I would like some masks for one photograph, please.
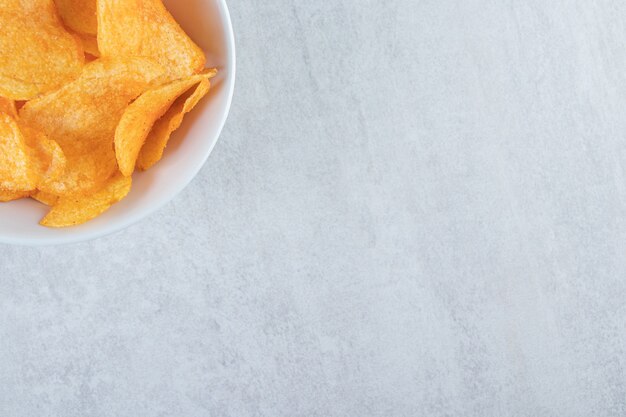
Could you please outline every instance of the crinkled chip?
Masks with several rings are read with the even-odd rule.
[[[55,0],[58,12],[66,26],[76,32],[83,34],[96,35],[97,31],[96,0]]]
[[[0,188],[12,191],[29,191],[36,188],[40,178],[38,172],[33,166],[36,157],[33,150],[29,147],[16,121],[10,116],[4,113],[0,113]]]
[[[15,100],[27,100],[60,87],[78,76],[84,63],[84,55],[79,40],[67,32],[58,16],[52,0],[0,0],[0,95]]]
[[[162,157],[169,140],[172,133],[181,126],[184,116],[193,109],[204,96],[209,92],[211,84],[208,78],[203,78],[194,90],[189,90],[177,99],[162,117],[153,125],[152,129],[148,135],[137,159],[136,164],[138,168],[145,171],[158,162]]]
[[[93,194],[86,196],[67,196],[59,198],[48,213],[41,222],[41,225],[56,228],[74,226],[84,223],[98,216],[106,211],[114,204],[120,201],[129,193],[132,183],[131,177],[126,177],[118,173],[108,180],[102,188]]]
[[[12,191],[0,189],[0,202],[8,202],[28,197],[31,193],[27,191]]]
[[[161,0],[98,0],[97,6],[98,24],[98,39],[99,49],[102,56],[141,56],[151,58],[164,66],[168,80],[180,79],[200,72],[204,67],[206,60],[203,52],[185,33],[164,6]]]
[[[41,191],[59,195],[87,194],[100,188],[117,169],[113,140],[116,128],[129,102],[147,89],[152,81],[163,74],[161,66],[145,58],[125,58],[123,59],[100,59],[87,64],[79,78],[59,90],[27,103],[19,112],[22,122],[45,133],[49,138],[56,141],[61,147],[67,160],[65,171],[59,179],[41,187]]]
[[[31,198],[39,202],[48,206],[52,206],[56,204],[59,199],[59,196],[41,191],[36,191],[30,195]]]
[[[3,97],[0,97],[0,112],[7,114],[16,118],[17,114],[16,106],[14,101]]]
[[[161,86],[149,90],[136,99],[125,111],[115,133],[115,148],[119,169],[126,176],[132,175],[138,155],[154,123],[165,114],[175,101],[179,97],[188,91],[202,83],[207,81],[215,72],[196,75]]]

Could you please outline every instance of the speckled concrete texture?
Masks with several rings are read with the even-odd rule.
[[[239,75],[232,113],[218,146],[200,175],[182,195],[151,218],[121,233],[86,244],[38,249],[0,246],[0,416],[32,416],[399,417],[475,416],[479,417],[626,416],[626,2],[613,0],[488,1],[424,0],[230,0],[238,43]]]

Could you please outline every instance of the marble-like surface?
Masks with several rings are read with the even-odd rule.
[[[0,246],[0,416],[229,416],[356,416],[517,416],[625,416],[626,412],[626,2],[614,0],[387,0],[230,0],[238,42],[239,76],[233,111],[219,145],[200,175],[179,198],[151,218],[121,233],[87,244],[41,249]]]

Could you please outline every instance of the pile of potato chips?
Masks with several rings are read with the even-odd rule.
[[[159,0],[0,0],[0,147],[0,202],[31,197],[51,207],[41,224],[50,227],[66,227],[80,224],[97,217],[129,193],[134,169],[147,170],[160,160],[172,132],[180,126],[184,116],[209,92],[211,79],[218,71],[205,68],[206,59],[202,51],[183,31]]]

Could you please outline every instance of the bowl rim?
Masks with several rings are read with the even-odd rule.
[[[229,10],[225,0],[218,0],[225,30],[226,52],[226,64],[229,69],[229,76],[227,80],[227,99],[223,114],[219,122],[216,136],[202,158],[201,163],[185,172],[173,191],[146,209],[123,218],[113,226],[83,233],[69,234],[51,239],[44,239],[12,237],[8,238],[0,235],[0,244],[36,247],[57,246],[90,241],[119,232],[149,217],[173,200],[191,183],[205,165],[220,137],[229,115],[232,103],[236,81],[236,45],[234,31]]]

